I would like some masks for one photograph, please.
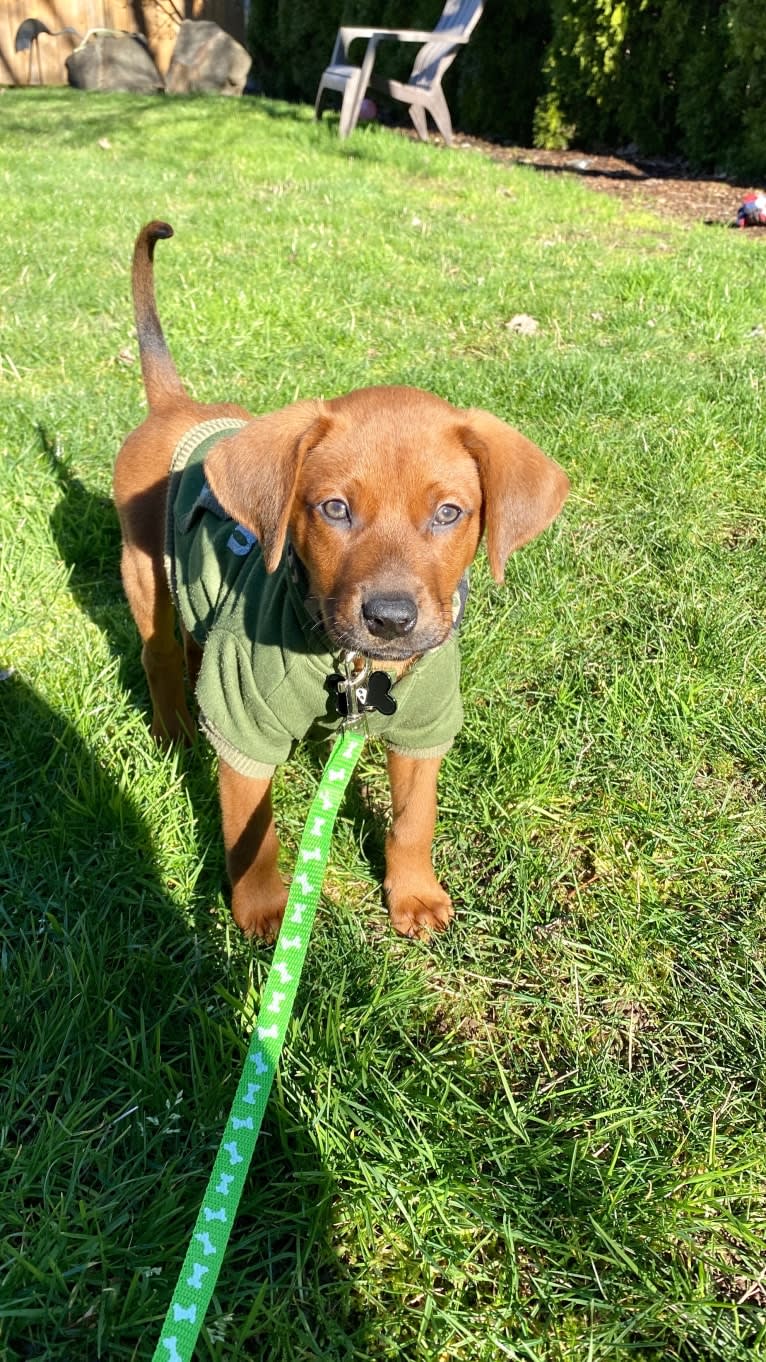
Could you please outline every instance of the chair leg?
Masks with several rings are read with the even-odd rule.
[[[409,106],[409,112],[412,122],[419,137],[422,141],[427,142],[428,140],[427,119],[425,111],[422,105],[416,105],[414,104]]]
[[[322,113],[321,105],[325,89],[323,77],[320,81],[316,97],[314,111],[314,119],[317,120],[321,119]]]
[[[364,91],[361,85],[361,68],[354,75],[348,78],[343,96],[340,118],[339,135],[341,139],[347,138],[354,129],[358,120]]]
[[[446,100],[441,87],[437,86],[431,92],[427,107],[446,145],[450,146],[452,142],[452,127],[451,118]]]

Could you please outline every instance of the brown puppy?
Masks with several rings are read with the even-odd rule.
[[[282,667],[278,683],[269,681],[268,704],[298,672],[280,642],[274,609],[262,621],[260,609],[289,559],[288,606],[305,624],[297,646],[313,687],[323,668],[345,675],[346,685],[326,676],[324,691],[355,692],[364,705],[367,690],[354,690],[368,664],[388,674],[383,689],[404,697],[402,715],[427,701],[437,712],[442,696],[417,680],[452,653],[457,596],[484,530],[493,576],[501,582],[507,556],[551,524],[568,492],[567,476],[531,442],[486,411],[457,409],[441,399],[411,387],[368,388],[326,401],[301,401],[258,419],[232,404],[199,404],[187,396],[167,348],[155,306],[152,266],[155,241],[173,235],[169,225],[153,221],[136,238],[132,289],[149,416],[126,440],[117,459],[113,489],[123,531],[122,576],[143,645],[142,658],[153,702],[153,734],[163,742],[189,736],[195,727],[186,705],[182,653],[174,631],[175,605],[195,594],[195,580],[181,581],[185,569],[166,565],[191,524],[200,528],[207,544],[221,525],[232,571],[245,561],[252,575],[235,592],[219,571],[215,589],[227,616],[224,628],[181,611],[187,670],[199,693],[203,726],[219,751],[222,818],[234,917],[244,931],[271,938],[280,926],[287,893],[277,869],[278,844],[271,808],[271,709],[258,730],[261,701],[250,682],[250,658]],[[386,894],[392,926],[406,936],[446,927],[453,913],[450,899],[434,876],[431,859],[438,768],[461,717],[456,692],[449,736],[430,741],[428,724],[412,737],[398,735],[388,749],[393,818],[386,842]],[[199,426],[209,444],[200,456],[196,500],[183,518],[173,510],[185,468],[179,453]],[[254,731],[232,741],[217,717],[224,694],[229,710]],[[343,702],[331,697],[316,707],[316,722],[337,727]],[[279,721],[280,743],[304,735],[289,707]]]

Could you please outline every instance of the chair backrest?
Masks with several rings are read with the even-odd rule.
[[[448,47],[435,42],[425,44],[419,50],[413,66],[409,84],[428,87],[439,81],[457,54],[458,46]],[[441,15],[433,30],[434,37],[441,32],[458,32],[466,38],[470,35],[482,15],[484,0],[447,0]]]
[[[482,14],[484,0],[447,0],[441,15],[434,28],[434,34],[444,30],[459,31],[466,37],[470,35]]]

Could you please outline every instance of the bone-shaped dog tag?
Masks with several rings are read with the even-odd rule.
[[[391,694],[391,680],[386,672],[376,671],[370,675],[367,686],[367,692],[364,706],[365,710],[377,711],[385,715],[393,715],[397,709],[397,702]]]
[[[359,714],[369,712],[379,712],[385,715],[393,715],[397,709],[397,702],[390,692],[392,683],[387,673],[380,671],[375,671],[367,678],[359,677],[360,684],[354,684],[354,678],[349,679],[338,673],[331,674],[327,679],[327,688],[333,696],[338,714],[343,718],[355,717]]]

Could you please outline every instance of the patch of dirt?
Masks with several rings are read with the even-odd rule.
[[[591,189],[618,197],[633,205],[645,205],[676,219],[728,226],[736,220],[737,210],[747,193],[763,190],[765,186],[749,185],[718,176],[697,176],[681,161],[626,155],[600,155],[573,150],[555,151],[503,145],[456,132],[453,147],[476,149],[497,162],[526,165],[552,178],[558,174],[579,176]],[[766,237],[766,228],[746,228],[746,235],[753,237]]]

